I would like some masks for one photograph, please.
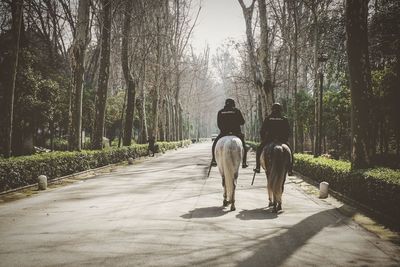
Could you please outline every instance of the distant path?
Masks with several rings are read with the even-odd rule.
[[[41,193],[35,196],[12,202],[0,204],[0,266],[298,266],[400,266],[400,252],[399,247],[379,239],[339,213],[328,203],[306,194],[290,181],[286,184],[283,203],[284,212],[277,216],[266,210],[267,200],[264,175],[257,176],[254,186],[250,186],[252,176],[251,167],[240,171],[236,201],[236,211],[230,212],[221,208],[222,200],[221,180],[215,167],[209,179],[205,179],[211,143],[194,144],[187,149],[168,152],[164,155],[132,166],[118,168],[115,172]]]

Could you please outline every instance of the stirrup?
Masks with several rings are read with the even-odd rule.
[[[210,164],[212,167],[216,167],[217,166],[217,162],[215,160],[210,162],[212,163]]]

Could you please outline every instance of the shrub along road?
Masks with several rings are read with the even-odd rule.
[[[113,172],[62,187],[46,191],[29,198],[0,204],[0,266],[223,266],[398,266],[400,262],[400,251],[399,247],[368,232],[340,212],[328,202],[306,193],[296,183],[296,179],[287,179],[284,195],[283,212],[277,215],[273,214],[267,209],[266,181],[262,173],[257,176],[254,186],[250,186],[252,175],[251,168],[240,170],[236,199],[236,211],[232,212],[222,208],[222,193],[221,180],[215,167],[212,171],[209,179],[205,179],[209,160],[210,143],[202,143],[167,153],[154,159],[150,159],[135,165],[119,167]],[[254,165],[254,156],[251,156],[251,165]]]

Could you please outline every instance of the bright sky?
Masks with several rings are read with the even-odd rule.
[[[241,8],[239,2],[236,0],[193,0],[192,3],[193,16],[195,16],[200,4],[202,6],[200,13],[192,38],[192,44],[196,52],[199,53],[203,51],[207,43],[209,44],[212,55],[220,45],[229,38],[232,38],[236,40],[241,40],[245,38],[245,24]],[[249,0],[244,2],[248,4]]]

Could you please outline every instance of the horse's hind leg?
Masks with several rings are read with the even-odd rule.
[[[268,197],[269,202],[268,207],[272,207],[273,205],[273,191],[271,187],[271,182],[269,181],[267,181],[267,185]]]
[[[230,210],[232,211],[236,210],[235,205],[235,189],[236,185],[234,185],[234,189],[232,194],[231,205]]]
[[[230,203],[227,200],[227,192],[225,184],[225,177],[222,177],[222,185],[224,189],[223,198],[223,207],[225,207]]]
[[[282,210],[282,198],[284,183],[284,178],[282,178],[281,183],[282,184],[278,184],[275,189],[276,202],[276,210],[277,212],[281,210]]]
[[[227,195],[226,188],[224,185],[223,203],[223,206],[226,207],[229,203],[227,200]]]

